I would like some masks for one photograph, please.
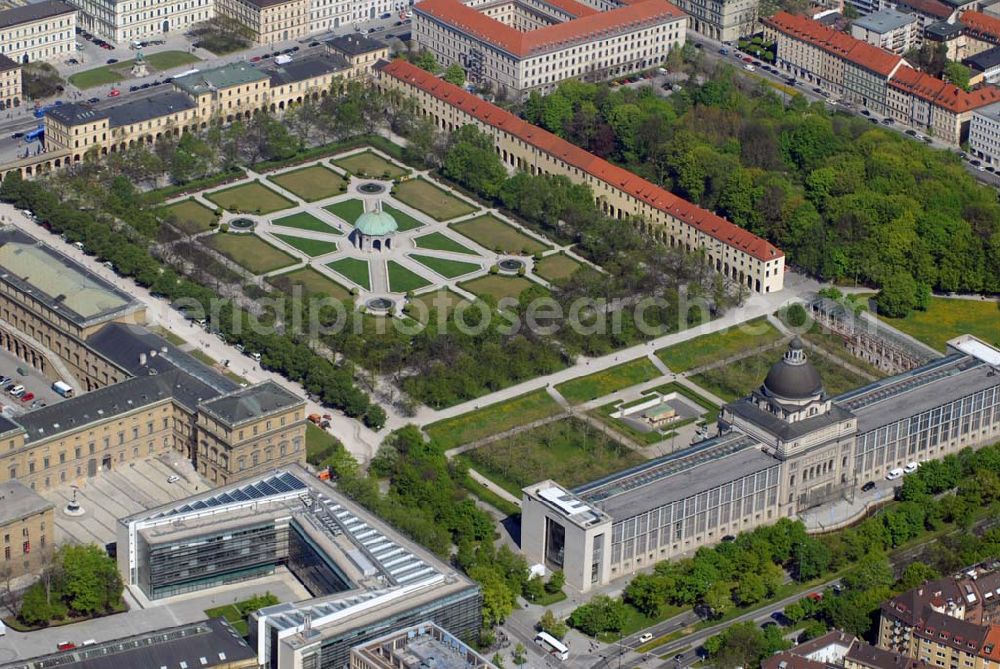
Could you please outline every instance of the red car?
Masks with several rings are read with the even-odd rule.
[[[251,62],[258,62],[262,60],[262,57],[260,56],[255,56],[250,59]]]
[[[57,650],[61,651],[65,651],[75,649],[76,645],[71,642],[65,641],[57,643]]]
[[[119,89],[115,88],[114,88],[109,92],[108,97],[118,97],[121,93]]]
[[[28,392],[21,396],[20,400],[23,402],[27,402],[32,401],[35,397],[35,396],[32,392]]]

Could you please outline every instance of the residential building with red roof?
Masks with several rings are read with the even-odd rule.
[[[600,8],[575,0],[423,0],[414,6],[413,38],[421,48],[429,50],[442,65],[460,64],[471,82],[489,86],[500,95],[521,97],[533,91],[549,92],[565,79],[603,80],[662,65],[666,60],[671,49],[684,46],[687,17],[680,9],[665,0],[619,0],[608,0]]]
[[[656,185],[506,111],[403,60],[379,65],[376,83],[380,88],[400,90],[416,100],[421,111],[443,131],[450,132],[464,125],[474,125],[493,137],[497,152],[507,167],[536,174],[558,174],[589,186],[602,210],[608,215],[621,220],[631,217],[640,217],[659,228],[670,245],[690,251],[702,251],[711,265],[725,276],[755,292],[768,293],[783,289],[784,254],[767,241],[711,212],[691,203]]]
[[[816,21],[784,12],[780,12],[763,21],[765,33],[777,43],[777,64],[796,76],[829,89],[835,95],[867,109],[924,130],[936,138],[957,145],[967,138],[973,110],[1000,101],[1000,88],[986,86],[967,92],[938,78],[915,70],[901,57],[824,26]]]

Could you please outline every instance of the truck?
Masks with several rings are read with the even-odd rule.
[[[74,388],[62,381],[56,381],[51,386],[52,390],[64,398],[71,398],[74,394]]]

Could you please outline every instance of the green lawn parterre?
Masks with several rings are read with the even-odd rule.
[[[173,215],[175,225],[187,234],[196,234],[210,230],[213,222],[218,220],[214,211],[206,207],[194,199],[192,198],[168,206],[163,209],[165,215]]]
[[[568,489],[646,461],[644,457],[626,448],[586,422],[573,418],[567,418],[534,428],[463,453],[460,457],[477,471],[515,495],[520,496],[523,487],[550,477]]]
[[[570,278],[578,269],[582,267],[582,264],[563,253],[557,253],[545,257],[534,264],[534,273],[545,280],[552,282],[559,282]]]
[[[338,247],[337,243],[332,241],[319,240],[289,235],[275,234],[275,237],[287,244],[311,257],[315,257],[336,251]]]
[[[487,436],[558,414],[563,411],[559,405],[543,388],[514,398],[428,425],[423,429],[442,448],[446,450],[481,439]]]
[[[430,282],[414,272],[393,260],[388,260],[387,265],[389,288],[391,292],[404,293],[430,285]]]
[[[963,334],[971,334],[994,346],[1000,346],[1000,303],[991,300],[987,301],[933,297],[926,311],[912,311],[906,318],[896,319],[878,316],[887,323],[940,351],[944,351],[948,340]]]
[[[206,199],[231,212],[263,215],[293,207],[294,203],[278,193],[255,181],[204,194]]]
[[[382,203],[382,210],[393,216],[397,223],[399,231],[405,231],[421,227],[424,224],[412,216],[388,204]]]
[[[401,167],[385,159],[371,151],[364,151],[346,157],[334,159],[332,163],[352,174],[363,175],[374,178],[384,178],[395,179],[409,174],[409,170]]]
[[[441,258],[433,256],[423,255],[412,253],[408,256],[413,260],[427,267],[438,274],[450,279],[472,273],[483,269],[480,264]]]
[[[69,77],[69,82],[78,88],[83,89],[116,83],[122,81],[130,76],[131,67],[135,63],[134,59],[128,59],[114,64],[102,66],[79,72]],[[201,59],[188,52],[180,51],[166,51],[147,55],[145,59],[151,71],[160,71],[200,61]]]
[[[336,216],[350,225],[353,226],[364,211],[364,202],[359,199],[351,198],[327,205],[324,209]]]
[[[414,238],[414,243],[418,248],[432,250],[437,250],[470,255],[478,256],[478,253],[464,246],[450,237],[440,232],[434,232]]]
[[[507,297],[517,299],[520,294],[536,284],[522,277],[498,275],[487,275],[459,284],[461,288],[479,296],[491,296],[497,300]]]
[[[272,225],[318,232],[341,235],[341,231],[332,225],[325,222],[305,211],[270,220]]]
[[[328,263],[326,266],[353,282],[367,290],[371,289],[370,288],[369,263],[365,260],[357,259],[348,257]]]
[[[618,365],[605,370],[571,380],[557,385],[556,390],[568,401],[573,404],[583,403],[653,379],[661,374],[655,365],[647,358],[640,358],[635,360]]]
[[[293,256],[267,243],[254,234],[219,233],[198,239],[256,275],[264,274],[299,262]]]
[[[447,288],[443,288],[438,290],[415,296],[410,301],[410,307],[406,310],[407,314],[423,323],[429,317],[432,310],[436,308],[444,312],[445,318],[449,317],[454,310],[460,306],[468,306],[470,302]],[[425,309],[419,310],[413,306],[416,302],[422,305]]]
[[[497,252],[526,255],[531,255],[546,250],[548,246],[516,229],[512,226],[490,214],[485,214],[475,218],[450,225],[451,229],[474,241],[483,247]]]
[[[476,212],[476,207],[450,194],[441,188],[422,178],[415,178],[399,184],[393,189],[393,197],[397,200],[426,214],[439,221],[445,221]]]
[[[749,350],[771,345],[781,339],[782,335],[764,316],[720,332],[703,335],[681,343],[656,351],[656,355],[674,372],[681,373],[711,363],[723,360]]]
[[[317,164],[271,176],[268,179],[305,201],[311,202],[332,197],[341,193],[346,189],[347,181],[334,171],[321,165]]]
[[[344,301],[350,299],[351,295],[347,289],[311,267],[305,267],[268,278],[273,285],[286,281],[293,285],[301,285],[306,297],[319,296],[327,296]]]

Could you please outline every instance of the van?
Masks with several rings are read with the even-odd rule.
[[[257,352],[253,352],[249,355],[257,362],[261,362],[261,353]]]
[[[26,392],[25,386],[19,384],[10,389],[9,392],[12,396],[18,397]]]
[[[57,381],[52,384],[51,389],[59,395],[65,398],[73,397],[74,393],[73,387],[61,381]]]
[[[887,473],[886,478],[888,480],[895,480],[900,478],[903,476],[904,472],[902,468],[894,468]]]

